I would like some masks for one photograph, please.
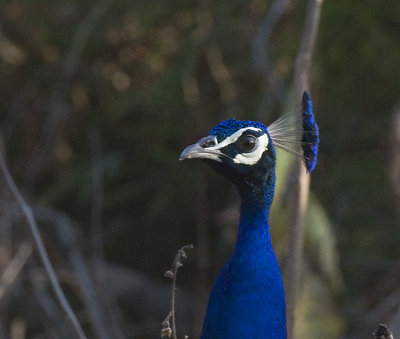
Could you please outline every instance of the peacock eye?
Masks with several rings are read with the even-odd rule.
[[[255,136],[251,135],[246,135],[242,137],[237,141],[237,144],[242,151],[245,152],[250,152],[254,150],[256,148],[257,144],[257,139]]]

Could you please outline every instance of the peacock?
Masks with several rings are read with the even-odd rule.
[[[312,171],[316,166],[319,141],[319,130],[314,118],[310,93],[304,92],[302,102],[302,126],[291,128],[288,117],[279,118],[267,128],[264,124],[254,121],[229,119],[221,122],[211,129],[208,135],[192,145],[184,149],[180,156],[180,160],[197,158],[201,159],[223,176],[230,180],[236,187],[241,198],[240,217],[236,244],[232,256],[219,273],[210,293],[209,301],[200,339],[279,339],[286,338],[286,318],[284,290],[279,266],[272,246],[268,220],[269,212],[274,197],[276,156],[274,146],[279,147],[303,159],[308,172]],[[301,145],[301,149],[292,146]]]

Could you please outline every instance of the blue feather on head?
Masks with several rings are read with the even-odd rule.
[[[262,123],[256,121],[244,120],[237,120],[232,118],[221,122],[215,126],[209,131],[209,135],[215,135],[219,142],[232,134],[238,130],[243,128],[250,127],[258,128],[268,133],[267,127]]]
[[[317,163],[317,157],[319,146],[319,128],[316,122],[314,117],[312,104],[311,97],[309,93],[305,91],[303,94],[302,103],[302,123],[303,127],[302,146],[305,164],[308,171],[310,173],[313,171]]]
[[[302,159],[309,173],[313,171],[317,163],[317,157],[319,146],[319,129],[314,117],[312,103],[310,94],[306,90],[303,94],[301,109],[301,121],[297,123],[297,122],[292,115],[285,115],[280,118],[267,127],[274,145]]]

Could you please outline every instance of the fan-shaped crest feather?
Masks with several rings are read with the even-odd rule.
[[[316,122],[314,117],[312,103],[310,94],[307,92],[303,92],[302,105],[303,127],[302,145],[303,153],[306,159],[305,164],[307,168],[308,172],[311,172],[315,168],[317,161],[317,157],[319,146],[319,128]]]
[[[312,106],[311,96],[308,92],[304,92],[302,100],[302,124],[299,124],[296,120],[294,116],[288,114],[283,116],[270,125],[268,128],[269,133],[274,145],[302,159],[309,173],[316,167],[319,144],[319,129],[314,117]]]

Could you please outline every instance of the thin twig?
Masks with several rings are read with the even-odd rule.
[[[60,285],[43,243],[40,233],[31,209],[25,201],[19,191],[8,169],[2,154],[0,151],[0,169],[3,174],[7,184],[25,216],[33,237],[36,246],[48,277],[54,292],[63,310],[70,321],[79,338],[86,339],[86,336],[83,331],[63,292]]]
[[[313,52],[315,44],[319,26],[323,0],[308,0],[306,17],[299,49],[295,62],[294,78],[295,96],[297,98],[301,98],[304,90],[307,90],[309,86],[309,77]]]
[[[285,289],[287,308],[288,339],[294,338],[295,311],[297,291],[300,283],[300,276],[302,263],[304,230],[304,218],[308,201],[310,178],[307,174],[300,161],[296,159],[294,167],[294,179],[292,183],[293,190],[292,194],[289,225],[288,244],[288,252],[287,259]],[[300,99],[304,90],[308,89],[309,85],[309,73],[311,64],[312,54],[316,39],[321,11],[322,5],[322,0],[309,0],[307,6],[307,12],[299,50],[295,61],[294,80],[295,98]],[[301,121],[300,112],[297,118]]]
[[[168,315],[162,323],[161,337],[168,336],[168,337],[173,336],[173,339],[177,339],[176,325],[175,308],[175,300],[176,282],[177,272],[179,268],[183,266],[181,259],[187,259],[186,251],[192,249],[195,247],[191,244],[183,246],[180,250],[178,250],[173,262],[171,269],[165,272],[165,277],[173,279],[172,284],[171,309],[170,313]],[[170,323],[170,319],[172,323],[172,329]],[[184,337],[187,338],[187,336]]]
[[[34,214],[38,220],[49,221],[56,227],[51,227],[55,232],[61,246],[72,267],[75,279],[78,285],[82,298],[90,319],[90,323],[97,338],[102,339],[110,338],[111,332],[110,327],[103,310],[99,302],[99,297],[96,291],[94,282],[90,274],[89,267],[78,246],[78,240],[73,227],[73,222],[66,214],[48,208],[34,207]]]
[[[388,328],[386,324],[379,324],[376,331],[372,334],[378,339],[393,339],[393,335],[392,334]]]
[[[261,74],[266,78],[271,69],[268,56],[267,49],[270,39],[280,19],[287,9],[289,5],[291,0],[275,0],[271,5],[259,27],[256,34],[253,39],[252,44],[252,56],[254,65]]]
[[[282,103],[285,98],[285,92],[283,81],[276,70],[272,65],[268,52],[271,48],[270,40],[278,24],[280,19],[287,10],[290,4],[291,0],[275,0],[270,6],[255,35],[252,41],[252,57],[254,66],[263,77],[270,87],[270,92],[275,99]]]
[[[3,296],[7,288],[12,285],[15,280],[18,276],[22,269],[25,265],[31,254],[32,250],[31,245],[23,243],[20,247],[17,253],[6,268],[1,276],[0,281],[0,298]]]

